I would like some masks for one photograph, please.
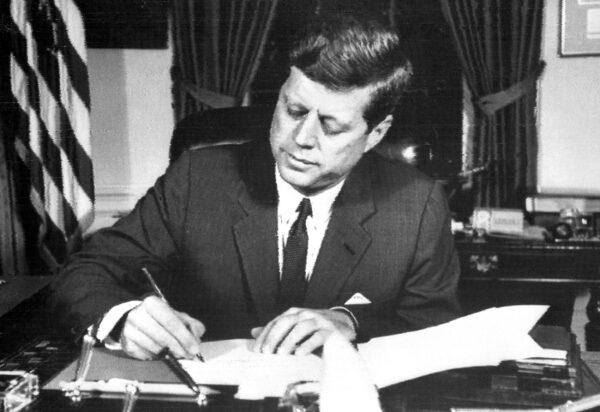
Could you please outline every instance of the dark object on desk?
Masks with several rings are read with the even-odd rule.
[[[561,365],[553,362],[536,362],[525,360],[506,361],[495,367],[470,368],[446,372],[450,380],[455,382],[452,384],[464,389],[453,388],[450,398],[480,399],[489,400],[520,406],[551,406],[560,404],[570,400],[579,399],[583,394],[583,374],[579,347],[576,342],[575,336],[563,328],[550,326],[537,326],[530,334],[543,348],[563,350],[567,351],[567,358],[565,364]]]
[[[181,381],[183,383],[191,389],[195,394],[197,396],[198,402],[204,404],[206,401],[206,393],[203,392],[202,387],[199,386],[181,365],[176,358],[170,351],[166,346],[158,355],[158,359],[162,360],[168,367]]]
[[[154,383],[181,384],[181,380],[176,373],[163,362],[158,360],[144,361],[133,359],[121,352],[117,351],[110,351],[101,347],[95,347],[93,350],[92,361],[86,379],[88,381],[92,381],[107,380],[113,378],[117,378],[149,383],[154,382]],[[67,382],[72,380],[77,362],[73,362],[65,368],[44,385],[43,389],[60,391],[60,382],[64,381]],[[231,385],[210,385],[210,388],[215,390],[226,396],[231,396],[237,392],[237,386]]]
[[[0,369],[6,371],[22,370],[36,374],[42,383],[61,370],[76,357],[77,349],[73,342],[55,334],[52,316],[48,312],[46,304],[46,297],[51,277],[15,276],[1,278],[7,282],[0,287]]]
[[[499,367],[484,367],[457,369],[429,376],[380,391],[383,405],[389,397],[398,399],[398,393],[405,393],[405,411],[446,409],[450,405],[454,406],[491,407],[497,408],[504,407],[516,408],[523,407],[550,407],[562,404],[568,400],[578,399],[582,396],[600,393],[600,382],[581,360],[580,354],[573,335],[562,328],[545,326],[538,326],[530,334],[543,347],[553,349],[562,349],[569,348],[569,358],[566,366],[543,366],[514,361],[502,363]]]
[[[574,236],[573,235],[573,230],[571,226],[572,225],[566,224],[568,223],[561,222],[552,227],[551,232],[552,235],[554,239],[559,239],[563,240],[565,239],[569,239]]]
[[[35,295],[47,286],[53,277],[47,276],[5,276],[0,278],[0,317],[5,315],[13,309],[19,304],[25,301]]]

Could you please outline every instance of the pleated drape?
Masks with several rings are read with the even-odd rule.
[[[0,276],[25,274],[29,273],[25,251],[25,236],[18,216],[17,205],[16,185],[18,185],[18,180],[15,174],[15,162],[6,146],[12,140],[6,137],[4,123],[0,118],[0,194],[0,237]]]
[[[201,2],[194,0],[173,0],[173,29],[174,49],[173,80],[174,108],[177,121],[194,112],[207,109],[237,106],[241,104],[257,72],[268,35],[275,13],[278,0],[205,0]]]
[[[535,187],[537,146],[536,109],[537,80],[543,69],[543,63],[540,59],[543,0],[441,0],[442,11],[450,28],[466,81],[472,94],[475,108],[473,151],[474,167],[484,167],[484,171],[474,176],[473,188],[475,206],[486,206],[523,208],[526,194]]]

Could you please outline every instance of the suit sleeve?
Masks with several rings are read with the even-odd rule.
[[[409,271],[402,289],[395,301],[387,302],[380,306],[365,305],[348,307],[356,315],[359,325],[359,340],[367,340],[372,336],[378,336],[404,332],[431,326],[449,321],[461,315],[457,297],[457,291],[460,269],[451,231],[450,213],[442,186],[436,182],[431,190],[423,211],[419,226],[416,245]]]
[[[123,302],[139,299],[151,289],[140,269],[144,266],[150,271],[161,288],[167,291],[171,276],[168,270],[178,258],[183,232],[189,188],[190,160],[189,155],[185,154],[160,177],[152,188],[139,200],[131,213],[118,221],[114,226],[100,230],[90,237],[80,252],[72,255],[59,274],[52,286],[51,302],[54,312],[64,327],[76,336],[80,335],[86,327],[100,319],[110,308]]]

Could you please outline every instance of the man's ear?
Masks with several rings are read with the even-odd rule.
[[[367,136],[367,143],[364,152],[366,153],[374,147],[384,138],[392,123],[393,119],[393,115],[388,114],[379,124],[375,126]]]

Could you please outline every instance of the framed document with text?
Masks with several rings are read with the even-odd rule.
[[[559,51],[560,55],[565,57],[574,56],[581,56],[600,55],[600,0],[561,0],[561,13],[560,42]]]

